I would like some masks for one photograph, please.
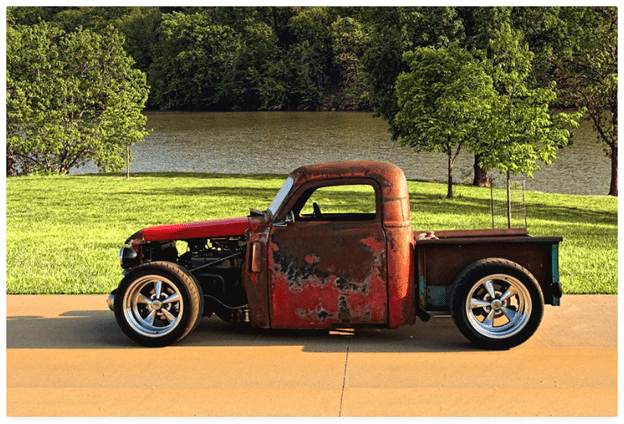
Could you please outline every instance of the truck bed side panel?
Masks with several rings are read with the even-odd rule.
[[[553,282],[558,282],[558,263],[557,253],[559,238],[512,237],[514,238],[503,238],[425,240],[417,242],[415,259],[419,277],[418,288],[420,293],[419,300],[419,307],[428,310],[447,310],[450,302],[451,287],[456,277],[465,267],[478,260],[492,257],[503,258],[518,263],[532,273],[539,283],[544,294],[544,301],[548,304],[558,304],[558,299],[553,298],[550,287]]]

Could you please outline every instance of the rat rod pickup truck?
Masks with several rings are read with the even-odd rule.
[[[123,332],[136,342],[148,346],[163,346],[179,341],[195,328],[202,317],[214,314],[227,322],[249,322],[253,327],[283,329],[320,329],[365,327],[394,328],[415,323],[417,317],[426,322],[432,313],[449,313],[464,336],[479,347],[491,349],[507,349],[523,343],[536,331],[542,319],[544,304],[559,305],[562,294],[558,269],[558,247],[561,237],[530,237],[525,229],[450,231],[414,231],[411,222],[407,183],[402,170],[393,164],[377,162],[340,162],[300,167],[290,174],[266,211],[252,209],[248,217],[149,227],[132,234],[118,256],[125,275],[118,288],[109,295],[108,304]],[[349,200],[355,195],[366,196],[367,205],[350,208]]]

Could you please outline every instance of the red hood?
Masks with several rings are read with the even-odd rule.
[[[243,235],[248,228],[248,217],[240,217],[188,223],[157,226],[149,227],[144,229],[132,236],[134,238],[141,238],[146,241],[184,240],[188,239],[218,237],[233,236]]]

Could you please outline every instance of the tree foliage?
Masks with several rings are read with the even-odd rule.
[[[474,140],[479,137],[479,133],[490,119],[491,105],[496,95],[491,78],[486,74],[482,65],[469,52],[455,44],[437,49],[427,47],[416,48],[413,53],[406,53],[404,58],[410,67],[410,71],[399,74],[396,91],[399,109],[393,122],[401,143],[421,151],[439,151],[447,155],[448,171],[448,181],[447,198],[453,198],[453,168],[454,162],[464,145],[474,150]]]
[[[388,122],[393,137],[397,138],[398,134],[394,126],[394,119],[399,110],[397,99],[396,84],[398,76],[403,72],[409,71],[409,66],[403,59],[403,54],[419,47],[438,47],[447,46],[451,40],[456,40],[463,36],[463,29],[454,8],[412,7],[408,8],[396,7],[367,8],[365,16],[371,27],[370,46],[365,52],[362,58],[362,62],[370,89],[370,102],[376,113]]]
[[[340,93],[341,97],[338,102],[344,109],[349,109],[356,110],[360,109],[368,104],[368,87],[365,81],[365,77],[360,60],[368,46],[369,35],[365,26],[354,18],[350,17],[340,17],[332,23],[331,29],[332,35],[333,60],[339,71],[342,78]]]
[[[519,32],[504,24],[492,34],[487,51],[475,50],[471,52],[455,43],[441,48],[418,48],[403,57],[410,67],[410,72],[399,75],[396,87],[398,111],[392,123],[402,143],[419,150],[444,152],[448,160],[448,198],[452,197],[452,172],[454,162],[462,147],[478,155],[480,164],[485,170],[496,169],[503,173],[531,175],[542,165],[548,165],[555,159],[558,149],[568,144],[571,134],[564,126],[576,126],[580,114],[553,114],[549,106],[556,98],[554,86],[531,88],[530,83],[533,56]]]
[[[123,49],[123,38],[116,30],[109,28],[101,35],[88,30],[79,30],[69,33],[46,22],[30,26],[7,26],[7,147],[8,171],[29,172],[67,173],[70,169],[91,160],[102,170],[109,171],[121,169],[124,165],[125,147],[141,140],[147,133],[145,129],[146,118],[141,114],[148,92],[144,73],[131,68],[132,62]]]
[[[160,105],[164,109],[206,109],[220,102],[223,94],[220,89],[220,84],[235,61],[237,38],[233,31],[227,26],[214,23],[209,15],[204,13],[187,14],[176,12],[164,15],[160,30],[161,48],[150,70],[150,85],[152,86],[154,102]]]
[[[595,8],[565,8],[561,13],[568,25],[568,46],[562,49],[556,59],[556,66],[554,74],[560,82],[561,91],[567,105],[585,108],[597,134],[597,139],[606,145],[606,153],[611,161],[611,179],[609,195],[618,196],[618,76],[617,57],[618,53],[617,34],[617,7],[597,7]]]
[[[529,177],[543,165],[550,165],[556,157],[557,151],[569,144],[571,133],[565,127],[576,127],[581,114],[553,113],[549,107],[557,98],[554,82],[545,87],[531,87],[531,79],[533,54],[529,49],[520,32],[505,24],[493,34],[494,38],[490,40],[487,53],[486,67],[493,80],[494,86],[498,94],[492,106],[493,113],[486,140],[478,146],[476,153],[480,154],[481,165],[486,169],[498,169],[501,173],[523,174]]]
[[[573,124],[573,117],[552,113],[552,106],[584,109],[613,164],[610,194],[617,194],[617,7],[195,7],[176,6],[172,7],[13,7],[7,8],[7,23],[13,28],[47,22],[49,26],[65,31],[63,37],[82,32],[108,37],[111,24],[124,36],[124,50],[135,60],[133,67],[145,72],[152,89],[147,106],[153,110],[372,110],[387,122],[394,138],[400,137],[395,118],[400,111],[397,88],[400,75],[412,72],[407,53],[423,48],[440,49],[461,48],[483,62],[484,71],[491,77],[498,96],[490,111],[499,110],[499,137],[482,125],[470,148],[475,155],[475,183],[483,184],[487,176],[481,166],[531,174],[537,166],[551,163],[557,148],[568,145],[568,137],[561,126]]]

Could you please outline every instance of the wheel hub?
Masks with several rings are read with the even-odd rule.
[[[496,311],[497,311],[501,310],[502,306],[502,301],[499,299],[494,299],[491,303],[491,307]]]

